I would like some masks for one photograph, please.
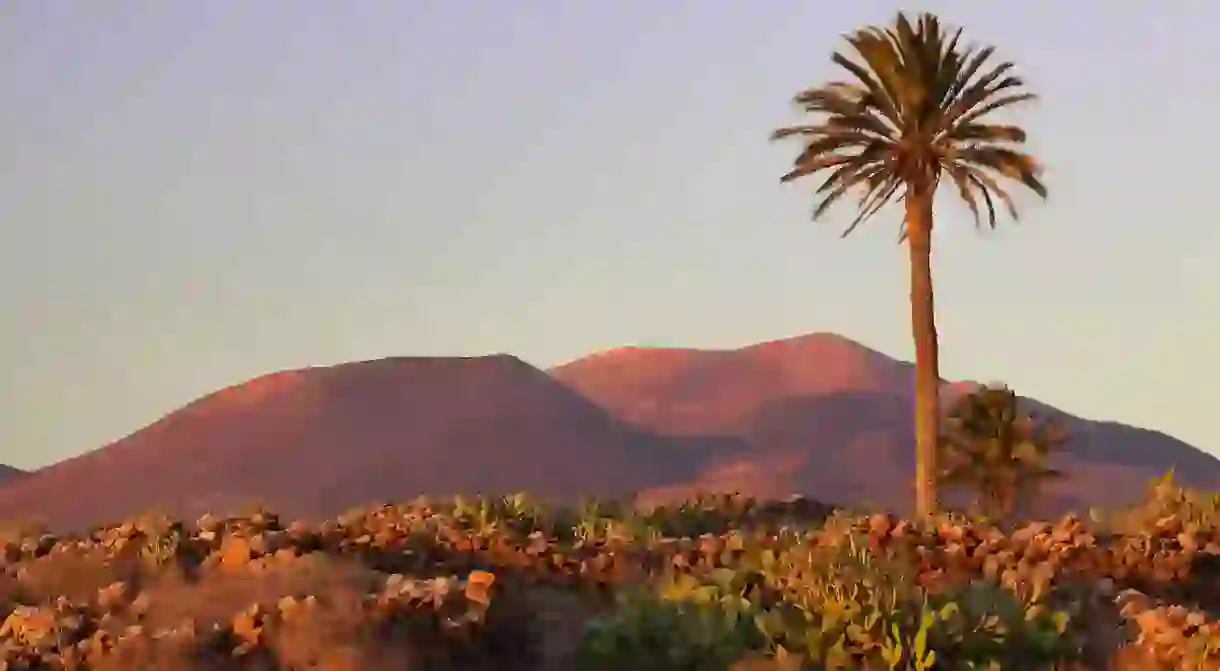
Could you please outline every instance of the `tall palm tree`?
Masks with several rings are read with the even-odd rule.
[[[857,57],[856,61],[836,52],[831,59],[851,75],[851,81],[833,82],[797,93],[795,103],[813,118],[809,123],[777,129],[771,139],[800,138],[804,145],[791,170],[780,178],[784,183],[821,173],[815,221],[846,194],[858,194],[858,216],[843,233],[845,237],[895,198],[904,204],[905,216],[898,239],[909,246],[911,319],[915,348],[916,509],[922,514],[933,513],[936,507],[936,457],[939,416],[938,340],[934,316],[931,259],[934,197],[943,177],[949,178],[981,227],[980,202],[985,207],[989,226],[995,228],[997,200],[1017,219],[1017,208],[1001,181],[1013,179],[1045,198],[1038,162],[1019,150],[1027,135],[1020,127],[988,122],[988,114],[1036,98],[1013,73],[1013,63],[991,61],[995,48],[959,46],[960,29],[950,35],[933,14],[922,14],[914,26],[901,12],[891,28],[870,27],[845,37]]]
[[[1062,447],[1068,436],[1060,424],[1040,418],[1022,409],[1017,394],[1005,385],[991,385],[962,396],[950,407],[945,420],[940,443],[940,480],[944,485],[974,488],[983,513],[995,519],[1007,518],[1021,502],[1036,494],[1045,482],[1062,477],[1062,473],[1049,466],[1049,455]]]

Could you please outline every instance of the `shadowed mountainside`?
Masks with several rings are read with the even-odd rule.
[[[913,366],[834,334],[817,333],[730,350],[621,348],[583,358],[550,370],[554,377],[594,400],[611,414],[637,426],[669,435],[718,433],[743,439],[751,446],[749,456],[710,460],[697,483],[647,492],[653,500],[684,495],[698,488],[733,490],[764,496],[808,493],[820,499],[850,504],[870,503],[905,511],[912,501],[913,455]],[[1061,420],[1073,438],[1054,463],[1071,477],[1050,487],[1043,503],[1051,513],[1066,508],[1122,505],[1139,496],[1147,480],[1175,467],[1183,484],[1212,488],[1220,486],[1220,460],[1166,434],[1109,422],[1096,422],[1075,417],[1041,403],[1026,400],[1032,410]],[[945,400],[976,387],[971,382],[944,383]]]
[[[0,465],[0,484],[6,483],[28,475],[28,472],[17,468],[1,464]]]
[[[698,455],[717,454],[738,444],[734,439],[660,438],[612,419],[603,410],[516,357],[498,355],[473,358],[395,358],[270,374],[211,394],[108,446],[45,468],[0,489],[0,519],[40,519],[58,529],[114,520],[151,509],[189,516],[208,511],[227,513],[257,501],[287,515],[326,517],[371,501],[406,500],[424,493],[439,495],[528,491],[546,499],[573,500],[582,495],[618,495],[694,477]]]

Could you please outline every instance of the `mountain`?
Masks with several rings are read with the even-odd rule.
[[[736,350],[704,350],[673,348],[622,348],[595,354],[552,369],[551,375],[599,404],[621,419],[671,433],[731,431],[762,405],[804,395],[840,392],[881,391],[904,387],[912,377],[909,370],[880,353],[834,334],[814,334],[793,339],[772,341]]]
[[[667,499],[701,490],[736,491],[774,498],[799,493],[835,503],[879,505],[905,512],[913,499],[912,366],[835,334],[819,333],[728,350],[621,348],[589,356],[544,372],[508,355],[465,358],[393,358],[274,373],[211,394],[110,445],[27,474],[0,472],[0,520],[39,519],[58,529],[118,520],[154,508],[179,516],[232,512],[246,504],[261,503],[292,517],[333,516],[354,505],[432,495],[529,492],[546,499],[563,500],[640,492],[645,500]],[[1085,420],[1027,398],[1030,407],[1061,420],[1074,438],[1055,463],[1070,476],[1043,496],[1044,512],[1126,504],[1139,496],[1146,481],[1176,466],[1179,481],[1198,487],[1220,489],[1220,460],[1164,434],[1115,423]],[[972,382],[944,382],[945,400],[976,387]]]
[[[9,466],[0,464],[0,485],[24,476],[28,474],[26,471]]]
[[[613,419],[602,409],[535,368],[509,355],[468,358],[395,358],[275,373],[213,393],[110,445],[39,470],[0,489],[0,519],[37,518],[58,529],[116,520],[154,508],[177,515],[195,515],[207,511],[227,513],[257,501],[287,515],[310,517],[330,516],[373,501],[404,500],[424,493],[440,495],[526,491],[544,498],[571,500],[583,495],[615,495],[692,479],[706,454],[730,454],[741,442],[733,438],[661,437]]]
[[[640,428],[671,436],[716,434],[741,439],[750,447],[747,455],[709,457],[697,482],[649,491],[649,498],[670,498],[702,488],[735,490],[771,497],[798,492],[841,503],[871,503],[905,511],[912,503],[913,453],[913,365],[890,357],[836,334],[817,333],[730,350],[622,348],[588,356],[550,370],[552,376],[596,402],[611,414]],[[1146,481],[1176,466],[1179,481],[1194,486],[1220,489],[1220,460],[1168,435],[1115,423],[1086,420],[1026,398],[1028,407],[1062,422],[1073,438],[1053,463],[1071,476],[1050,488],[1042,503],[1048,513],[1070,508],[1125,505],[1142,494]],[[945,382],[941,394],[947,400],[978,386],[971,382]]]

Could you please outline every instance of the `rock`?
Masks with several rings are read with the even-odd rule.
[[[251,558],[256,558],[270,553],[269,544],[265,533],[257,533],[247,538],[247,544]]]
[[[105,610],[110,611],[117,609],[126,602],[129,595],[129,587],[125,582],[117,581],[99,590],[97,600],[99,606]]]
[[[23,552],[20,544],[10,541],[5,541],[0,547],[0,555],[5,563],[15,563],[21,560]]]
[[[219,566],[223,569],[243,569],[247,567],[254,556],[249,541],[243,537],[230,536],[223,539],[219,554]]]
[[[468,600],[473,601],[481,605],[486,606],[490,604],[490,591],[491,587],[495,581],[495,575],[486,571],[472,571],[467,578],[465,589],[465,595]]]
[[[150,594],[146,592],[141,592],[129,605],[129,610],[131,614],[140,617],[146,614],[151,606],[152,602],[152,598]]]
[[[254,604],[235,616],[231,622],[231,626],[233,633],[240,641],[251,646],[257,646],[261,640],[264,614],[259,604]]]
[[[220,521],[210,514],[205,514],[199,518],[196,524],[199,529],[204,532],[210,532],[214,534],[220,530],[222,525]]]
[[[56,613],[50,609],[28,606],[16,606],[0,627],[0,638],[9,636],[24,645],[37,648],[48,642],[52,642],[58,629]]]

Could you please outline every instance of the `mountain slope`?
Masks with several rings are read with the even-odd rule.
[[[913,366],[834,334],[819,333],[729,350],[620,350],[588,357],[551,369],[551,375],[598,403],[612,415],[646,429],[675,435],[716,433],[740,438],[750,446],[749,457],[709,458],[697,482],[651,491],[650,498],[670,498],[699,488],[732,489],[769,497],[799,492],[842,503],[873,503],[905,511],[912,501],[913,455]],[[1052,487],[1043,502],[1049,511],[1091,505],[1123,505],[1139,495],[1145,482],[1175,466],[1182,482],[1195,486],[1220,488],[1220,460],[1170,436],[1120,424],[1082,419],[1029,399],[1028,406],[1061,420],[1074,438],[1054,462],[1072,477]],[[972,389],[974,383],[956,382],[942,387],[946,399]]]
[[[40,518],[59,528],[117,519],[155,507],[175,514],[193,515],[209,510],[226,513],[256,500],[290,516],[325,516],[371,501],[410,499],[420,494],[503,493],[525,490],[545,498],[572,499],[582,495],[614,495],[694,477],[694,455],[732,447],[734,440],[663,439],[615,421],[598,407],[515,357],[501,355],[475,358],[396,358],[277,373],[214,393],[113,444],[41,470],[0,490],[0,518]]]
[[[596,354],[553,368],[550,374],[599,404],[621,419],[669,433],[696,433],[731,430],[763,404],[799,395],[839,392],[883,391],[907,385],[913,377],[908,365],[901,365],[880,353],[835,334],[817,333],[796,338],[761,343],[736,350],[719,350],[627,348]]]
[[[0,486],[29,474],[28,472],[11,466],[0,464]]]

